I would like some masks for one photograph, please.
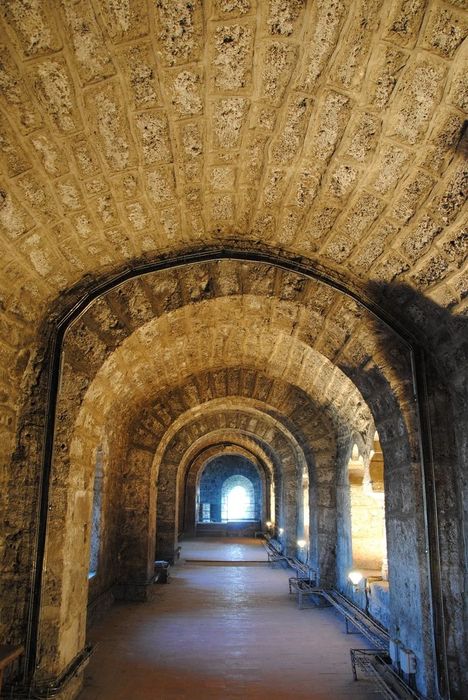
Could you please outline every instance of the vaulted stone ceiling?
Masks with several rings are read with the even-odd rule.
[[[468,25],[462,1],[346,0],[213,0],[188,2],[181,0],[61,0],[4,0],[0,12],[0,162],[1,301],[10,311],[1,330],[12,341],[12,322],[35,320],[44,313],[44,304],[86,275],[95,276],[134,258],[230,239],[264,243],[304,255],[347,278],[406,282],[457,313],[466,310],[466,238],[463,234],[464,217],[463,126],[465,117],[467,62],[462,44]]]
[[[411,357],[406,343],[390,332],[383,319],[414,336],[442,361],[445,393],[466,389],[466,320],[468,291],[466,209],[467,17],[461,0],[5,0],[0,5],[0,385],[1,499],[6,501],[1,638],[22,642],[30,614],[30,575],[41,571],[40,537],[51,565],[44,578],[40,674],[59,676],[84,639],[88,565],[86,531],[97,445],[107,445],[108,473],[114,477],[108,510],[132,519],[138,490],[119,486],[138,483],[140,496],[154,493],[157,464],[161,475],[158,517],[175,516],[177,465],[191,462],[193,449],[223,450],[223,439],[266,455],[274,473],[292,471],[298,452],[320,472],[315,498],[329,511],[353,441],[368,442],[377,426],[386,460],[390,544],[407,570],[417,566],[417,530],[399,530],[399,519],[416,510],[411,484],[419,484],[421,469]],[[454,620],[463,628],[460,595],[463,573],[451,561],[458,556],[451,512],[460,483],[447,477],[441,552]],[[59,367],[54,322],[88,293],[90,302],[67,331]],[[405,619],[413,603],[399,573],[392,581],[396,619]],[[435,463],[450,476],[456,462],[443,442]],[[328,515],[321,525],[332,552],[336,526]],[[441,425],[463,422],[463,411],[445,412]],[[173,258],[169,270],[152,269],[165,256]],[[99,296],[96,285],[104,279],[116,281]],[[155,502],[146,499],[148,522],[155,519]],[[414,645],[424,638],[413,614]],[[188,257],[214,250],[209,262]],[[128,279],[146,261],[145,274]],[[165,489],[171,476],[172,497]]]

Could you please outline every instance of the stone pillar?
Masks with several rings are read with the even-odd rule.
[[[120,535],[121,543],[119,554],[120,570],[119,581],[116,587],[115,593],[116,599],[133,600],[147,600],[147,588],[154,571],[154,550],[155,532],[156,492],[152,479],[152,473],[153,453],[146,450],[135,448],[130,448],[127,454],[127,463],[123,471],[121,505],[122,518]]]

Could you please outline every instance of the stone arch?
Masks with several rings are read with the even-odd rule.
[[[185,471],[185,478],[179,480],[179,502],[185,499],[184,517],[179,519],[179,530],[189,535],[195,533],[195,524],[197,520],[197,515],[195,506],[197,489],[202,469],[212,458],[227,454],[235,454],[245,457],[257,466],[266,496],[264,510],[262,514],[262,523],[271,517],[275,518],[274,499],[270,499],[275,490],[275,480],[273,476],[273,461],[271,456],[263,451],[256,440],[249,439],[244,435],[230,433],[223,433],[222,441],[205,448],[190,462]],[[277,474],[277,480],[281,476]]]
[[[402,434],[409,429],[410,449],[406,451],[405,460],[411,455],[411,450],[416,450],[414,437],[415,433],[411,405],[405,403],[410,391],[411,382],[405,375],[404,362],[398,367],[394,364],[387,377],[383,377],[374,366],[363,372],[362,368],[356,367],[347,361],[352,357],[348,353],[350,349],[359,350],[355,358],[362,351],[351,344],[343,356],[339,361],[339,365],[355,380],[371,406],[376,420],[379,424],[379,431],[383,435],[386,429],[387,433],[382,439],[383,450],[385,455],[385,449],[389,450],[388,443],[393,440],[397,441],[397,436],[401,438]],[[385,425],[385,415],[396,406],[398,408],[399,404],[404,414],[407,425],[402,421],[398,424],[397,435],[390,424]],[[85,388],[89,383],[83,373],[77,372],[78,379],[77,384]],[[384,395],[389,398],[389,403],[385,406],[381,399]],[[395,391],[392,397],[392,392],[385,394],[389,386],[393,386]],[[374,357],[378,357],[380,353],[372,351]],[[336,329],[331,322],[330,328]],[[380,357],[385,358],[382,351]],[[374,399],[378,394],[379,400]],[[413,632],[409,632],[410,639]],[[415,474],[410,477],[414,480]],[[331,356],[336,357],[332,351]]]
[[[247,520],[256,520],[256,508],[254,490],[254,486],[252,482],[248,477],[241,475],[232,475],[225,480],[222,486],[221,499],[221,516],[222,520],[234,520],[238,519]],[[245,492],[244,502],[241,508],[237,507],[237,503],[232,503],[230,496],[233,491],[240,488]]]
[[[176,355],[171,363],[167,361],[168,357],[167,350],[160,355],[165,358],[165,382],[172,381],[167,375],[168,369],[173,366],[184,366],[191,367],[191,372],[195,371],[194,361],[196,361],[195,348],[202,346],[207,347],[213,347],[213,338],[206,338],[202,329],[199,338],[196,343],[190,343],[190,348],[178,344],[174,344]],[[293,343],[289,348],[286,354],[286,359],[291,359],[288,372],[297,371],[299,360],[302,368],[305,357],[318,360],[320,366],[322,379],[328,376],[328,382],[333,379],[333,372],[337,372],[331,368],[325,372],[326,364],[317,354],[299,340],[294,338]],[[105,418],[107,413],[105,405],[100,405],[96,400],[104,388],[112,395],[113,393],[111,382],[104,380],[104,376],[101,371],[87,392],[88,399],[92,399],[94,406]],[[121,373],[116,359],[117,353],[128,352],[129,348],[128,343],[133,343],[136,335],[140,335],[140,331],[135,331],[135,333],[122,343],[120,349],[115,351],[110,361],[105,360],[104,364],[108,367],[114,378]],[[270,341],[268,334],[264,330],[261,337],[274,348],[275,356],[275,363],[268,366],[268,370],[278,377],[278,361],[282,354],[281,330],[277,341]],[[234,299],[230,303],[226,298],[219,308],[220,314],[217,321],[221,323],[220,327],[227,328],[234,311],[227,311],[232,306],[234,310],[238,304],[238,300]],[[235,341],[237,330],[232,330],[230,337],[235,344],[229,344],[224,348],[235,356],[238,363],[240,345],[237,344],[241,339],[245,340],[246,335],[239,334],[239,341]],[[155,336],[150,324],[146,324],[144,334],[140,337],[143,343],[142,347],[150,341],[154,352]],[[297,374],[293,382],[305,383],[309,392],[308,384],[311,376],[315,377],[319,374],[316,368],[311,374]],[[249,299],[244,298],[243,303],[244,307],[243,312],[244,323],[250,327],[252,326],[249,316],[248,310],[251,303]],[[260,355],[258,351],[259,346],[250,344],[247,349],[251,357],[255,357],[255,365],[258,370],[258,362]],[[135,388],[136,394],[140,391],[139,387],[145,386],[145,392],[148,386],[148,382],[137,376]],[[325,490],[328,494],[327,498],[334,500],[333,487],[331,483]],[[128,398],[123,391],[121,398],[121,405],[125,404],[128,408]],[[188,348],[190,352],[190,357],[185,362],[181,356]],[[141,352],[134,346],[135,357],[141,357]],[[249,364],[245,356],[240,355],[242,364]],[[171,315],[166,313],[164,320],[166,327]],[[230,365],[229,355],[223,358],[224,364]],[[77,423],[81,432],[85,427],[85,423]],[[328,393],[332,393],[332,383],[328,383]],[[290,320],[286,320],[286,328],[290,327]],[[296,356],[291,348],[297,346]],[[282,308],[287,309],[289,304],[285,303]],[[371,388],[375,389],[375,377]],[[200,310],[204,304],[210,302],[201,302]],[[173,334],[177,339],[177,332]],[[259,303],[256,301],[256,309]],[[401,394],[400,389],[396,393]],[[320,530],[320,523],[317,528]],[[284,325],[282,331],[284,334]],[[290,338],[288,342],[292,343]]]

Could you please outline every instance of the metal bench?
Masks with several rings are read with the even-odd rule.
[[[316,571],[297,559],[295,558],[288,558],[288,565],[296,572],[294,577],[289,577],[289,592],[292,593],[294,585],[298,582],[304,582],[311,586],[316,586]]]
[[[387,631],[381,625],[359,608],[337,591],[321,589],[321,594],[345,619],[346,633],[353,633],[350,629],[350,625],[358,632],[368,639],[374,648],[388,653],[389,645],[389,636]]]
[[[285,563],[288,567],[288,558],[284,555],[282,551],[282,547],[280,543],[272,538],[267,538],[263,543],[267,553],[268,558],[268,562],[272,565],[279,563]]]
[[[304,606],[304,601],[308,601],[311,605],[308,607],[325,607],[321,595],[321,590],[317,588],[311,583],[304,579],[299,579],[295,578],[290,580],[289,584],[290,588],[290,593],[295,593],[298,608],[301,609],[308,606]]]
[[[350,651],[352,668],[354,680],[358,681],[358,669],[366,677],[371,680],[373,684],[378,690],[382,697],[391,700],[423,700],[422,696],[409,686],[397,673],[392,667],[390,657],[379,649],[351,649]]]

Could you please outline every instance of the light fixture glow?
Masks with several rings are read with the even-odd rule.
[[[356,570],[353,570],[348,573],[348,578],[354,586],[357,586],[363,579],[364,578],[362,573],[361,572]]]
[[[272,522],[271,521],[268,521],[266,522],[266,526],[269,530],[272,526]]]
[[[306,542],[304,539],[300,539],[296,541],[299,548],[304,548],[306,546]]]
[[[284,532],[284,529],[283,528],[279,528],[279,529],[278,531],[281,536]]]

